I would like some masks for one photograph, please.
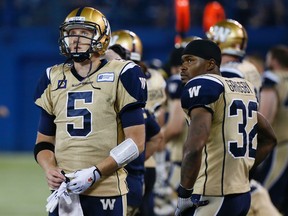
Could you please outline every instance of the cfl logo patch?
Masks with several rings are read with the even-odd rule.
[[[142,77],[139,77],[139,79],[141,83],[141,88],[144,89],[145,89],[146,85],[146,79]]]
[[[114,206],[116,199],[100,199],[100,200],[102,204],[103,210],[109,210],[107,209],[112,210],[114,209]]]
[[[223,27],[216,26],[212,27],[214,28],[214,32],[215,32],[213,40],[221,42],[225,42],[227,39],[227,38],[231,32],[231,29]]]
[[[67,80],[58,80],[58,88],[61,89],[65,89],[67,85]]]

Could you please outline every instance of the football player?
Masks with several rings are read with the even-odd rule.
[[[128,191],[126,180],[126,172],[123,167],[143,153],[145,140],[145,124],[143,116],[143,108],[147,99],[146,79],[139,66],[132,61],[108,61],[101,58],[109,44],[111,32],[107,18],[99,11],[90,7],[84,7],[73,10],[66,18],[60,28],[59,44],[61,53],[68,58],[63,64],[53,66],[48,68],[39,81],[35,96],[35,104],[41,108],[41,113],[36,142],[34,150],[35,158],[44,171],[50,188],[54,191],[48,199],[47,209],[50,215],[126,215],[127,207],[126,195]]]
[[[182,148],[187,132],[187,125],[185,119],[185,115],[181,107],[180,99],[182,91],[182,85],[180,77],[181,54],[184,48],[179,46],[173,48],[170,53],[168,63],[170,67],[170,77],[166,80],[167,84],[166,88],[167,96],[167,106],[166,104],[167,119],[161,130],[163,131],[164,137],[165,148],[155,154],[157,163],[156,172],[156,183],[154,188],[156,205],[155,212],[159,215],[167,215],[175,211],[176,202],[177,202],[176,190],[179,184],[180,178],[180,169],[182,158]]]
[[[287,200],[288,202],[288,135],[287,131],[288,123],[288,47],[285,45],[278,45],[270,48],[266,56],[266,67],[269,69],[263,73],[263,84],[260,95],[260,107],[259,111],[265,116],[272,125],[278,140],[278,144],[272,153],[258,169],[256,173],[255,178],[262,183],[264,187],[268,189],[271,199],[274,204],[284,215],[288,215]]]
[[[165,155],[168,154],[164,151],[158,153],[157,183],[155,186],[156,199],[158,204],[156,210],[159,215],[168,214],[170,208],[170,211],[174,212],[177,201],[176,191],[180,182],[180,172],[182,157],[182,147],[187,135],[187,124],[185,118],[185,114],[181,107],[181,100],[180,102],[183,87],[180,76],[181,56],[185,46],[193,40],[200,39],[200,37],[194,36],[189,36],[176,43],[169,55],[168,65],[170,66],[170,72],[171,76],[167,79],[167,85],[166,89],[167,95],[167,113],[168,119],[166,123],[162,128],[164,135],[165,146],[169,156],[168,169],[168,173],[166,177],[165,174],[167,164]]]
[[[175,47],[170,54],[169,60],[171,76],[168,78],[166,91],[168,95],[168,120],[166,124],[162,129],[164,134],[165,142],[170,152],[170,159],[172,163],[170,171],[169,183],[175,191],[178,188],[180,179],[179,178],[181,164],[182,158],[182,147],[187,135],[187,126],[185,118],[185,114],[181,107],[181,101],[180,101],[183,88],[180,75],[180,69],[182,61],[181,59],[182,53],[187,44],[191,41],[201,39],[200,37],[194,36],[183,38],[180,44],[175,43]]]
[[[253,83],[256,92],[259,99],[261,83],[262,82],[260,73],[254,65],[248,61],[244,60],[243,59],[245,55],[247,46],[248,38],[247,32],[245,28],[241,24],[235,20],[230,19],[226,19],[221,21],[210,27],[206,34],[207,38],[217,43],[221,50],[222,56],[222,60],[220,70],[222,76],[227,77],[238,77],[243,78]]]
[[[206,33],[207,37],[217,43],[221,50],[222,56],[222,60],[220,68],[221,76],[230,78],[233,77],[237,77],[245,79],[249,81],[254,85],[256,94],[259,102],[261,85],[262,85],[261,71],[258,71],[254,64],[244,59],[246,52],[247,45],[248,41],[248,37],[246,29],[238,22],[235,20],[230,19],[226,19],[217,23],[211,27]],[[252,199],[256,198],[261,196],[252,196]],[[261,190],[257,190],[253,192],[255,194]],[[253,200],[252,205],[257,202]],[[257,206],[251,208],[255,210]],[[267,203],[267,206],[272,204],[271,203]],[[268,207],[265,211],[269,212]]]
[[[178,191],[178,202],[175,215],[193,215],[247,215],[250,205],[250,197],[249,170],[255,168],[270,152],[277,142],[275,135],[269,123],[258,111],[258,104],[253,85],[249,82],[240,78],[225,78],[220,75],[221,50],[215,43],[209,40],[194,40],[186,46],[182,55],[181,80],[185,84],[181,99],[182,107],[186,114],[189,125],[187,139],[184,144],[181,171],[181,182]]]
[[[111,57],[123,59],[129,59],[140,65],[146,77],[148,94],[147,102],[145,108],[145,117],[146,136],[145,155],[144,153],[135,160],[126,165],[125,168],[128,172],[127,180],[129,191],[127,196],[128,210],[127,215],[132,216],[138,212],[139,215],[147,215],[151,214],[151,209],[153,209],[153,203],[152,190],[155,180],[155,163],[152,156],[163,139],[163,135],[160,130],[160,126],[157,122],[157,114],[161,108],[162,104],[166,101],[165,87],[166,85],[165,81],[160,72],[151,68],[147,68],[145,64],[143,63],[142,58],[143,47],[142,42],[138,35],[131,31],[126,30],[113,31],[110,46],[107,53],[109,58]],[[114,55],[118,55],[118,57]]]

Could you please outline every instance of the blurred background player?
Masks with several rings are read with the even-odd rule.
[[[153,211],[154,201],[152,192],[155,180],[155,162],[152,156],[159,147],[163,139],[163,135],[160,130],[160,126],[157,122],[157,114],[166,100],[165,88],[166,82],[159,71],[149,68],[146,65],[142,60],[143,47],[141,40],[138,35],[131,31],[127,30],[119,30],[113,32],[110,46],[108,51],[108,55],[113,55],[111,52],[118,54],[122,58],[131,60],[140,65],[146,77],[148,94],[147,102],[145,108],[146,145],[145,154],[141,155],[142,158],[138,158],[130,163],[125,167],[128,172],[127,180],[129,191],[127,196],[128,210],[128,215],[153,215],[152,209]]]
[[[230,19],[226,19],[221,21],[210,27],[206,34],[207,38],[217,43],[221,50],[222,56],[222,60],[220,70],[222,76],[227,77],[238,77],[243,78],[251,82],[255,87],[256,92],[259,100],[260,89],[262,81],[260,74],[255,66],[251,63],[243,59],[245,55],[248,41],[248,36],[246,30],[240,23],[235,20]]]
[[[246,54],[244,58],[244,60],[245,60],[253,64],[256,68],[259,73],[260,73],[260,74],[262,78],[263,73],[265,70],[265,62],[264,57],[263,57],[258,53],[253,53],[251,54]]]
[[[126,172],[123,167],[143,152],[145,140],[145,128],[143,112],[147,97],[146,80],[139,66],[131,61],[108,61],[101,58],[109,44],[111,33],[109,24],[105,16],[99,11],[90,7],[74,9],[66,18],[60,28],[60,36],[59,40],[61,52],[67,59],[64,64],[56,65],[48,68],[39,81],[35,96],[35,104],[41,108],[40,120],[34,152],[35,158],[45,173],[49,187],[54,190],[53,196],[48,199],[47,210],[51,216],[73,214],[69,211],[78,211],[73,215],[126,215],[127,208],[126,195],[128,193],[126,181]],[[68,194],[63,192],[68,189],[71,194],[72,204],[64,204]],[[65,172],[70,180],[67,184],[66,178],[61,171]]]
[[[274,204],[283,215],[288,215],[288,210],[287,206],[288,200],[288,135],[287,131],[288,125],[288,47],[285,45],[278,45],[270,48],[266,56],[266,66],[268,70],[263,73],[263,83],[260,98],[260,111],[268,120],[272,125],[275,131],[278,141],[278,145],[273,151],[273,152],[259,167],[256,173],[255,178],[262,183],[265,188],[268,189],[271,199]]]
[[[161,129],[164,135],[164,145],[162,149],[155,154],[157,166],[156,167],[156,183],[154,188],[155,196],[155,212],[159,215],[168,215],[174,212],[176,203],[173,205],[173,197],[176,198],[175,194],[175,190],[177,187],[177,180],[180,175],[178,167],[180,166],[182,159],[182,146],[186,133],[186,124],[184,114],[181,107],[180,97],[182,92],[182,86],[179,73],[179,68],[181,64],[181,54],[183,50],[183,47],[175,47],[171,52],[169,58],[170,77],[166,80],[167,84],[166,90],[167,96],[166,112],[167,118],[165,123]],[[170,173],[173,173],[174,183],[174,189],[170,182]]]
[[[182,62],[181,57],[183,51],[186,45],[191,41],[202,38],[195,36],[188,36],[178,41],[175,45],[170,53],[168,61],[169,70],[170,77],[166,80],[167,84],[166,90],[167,94],[167,106],[166,104],[167,119],[165,124],[162,128],[164,135],[164,141],[165,145],[163,150],[156,153],[157,163],[156,172],[157,170],[157,179],[154,190],[156,195],[156,205],[155,211],[160,215],[166,215],[175,211],[177,201],[176,192],[180,182],[180,171],[182,159],[182,148],[187,135],[187,124],[185,118],[185,114],[182,109],[180,100],[183,86],[180,75],[180,67]]]
[[[251,205],[248,213],[247,216],[272,216],[270,215],[276,216],[280,216],[282,215],[272,202],[269,194],[266,188],[265,188],[258,182],[253,179],[250,180],[251,192]]]

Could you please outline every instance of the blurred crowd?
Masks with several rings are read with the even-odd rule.
[[[99,0],[95,1],[91,0],[75,0],[71,1],[59,0],[52,0],[48,1],[40,0],[4,0],[0,2],[0,9],[1,13],[0,26],[17,26],[21,27],[42,26],[49,26],[53,27],[61,22],[67,13],[76,7],[86,5],[92,6],[97,8],[103,12],[114,26],[124,26],[122,25],[136,26],[171,27],[174,20],[174,0],[159,0],[155,1],[151,0]],[[288,0],[236,0],[234,1],[224,0],[217,1],[222,4],[228,17],[237,20],[245,26],[256,28],[267,26],[284,26],[288,24],[288,19],[286,11],[288,4]],[[190,0],[191,9],[191,26],[202,26],[203,10],[206,4],[212,0]]]

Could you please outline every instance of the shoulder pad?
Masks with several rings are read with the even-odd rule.
[[[263,74],[263,86],[269,87],[270,85],[270,87],[275,85],[279,83],[280,82],[280,78],[276,75],[278,74],[276,74],[271,71],[265,71]]]
[[[224,87],[221,81],[216,78],[212,76],[211,76],[203,75],[205,76],[200,76],[195,78],[191,80],[185,85],[181,99],[182,107],[189,110],[196,106],[205,106],[210,104],[216,101],[224,90]]]

